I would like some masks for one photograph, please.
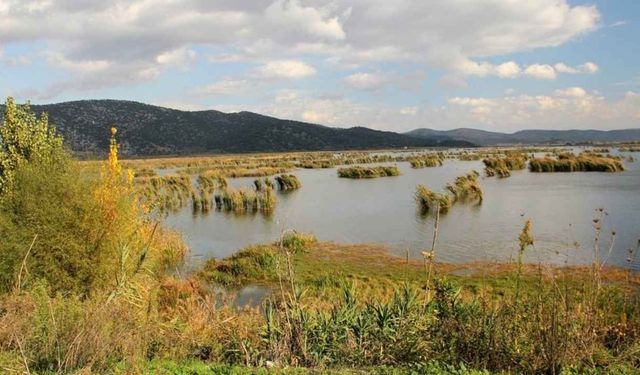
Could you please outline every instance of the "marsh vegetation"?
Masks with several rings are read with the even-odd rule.
[[[561,154],[556,158],[534,158],[530,160],[529,165],[530,172],[619,172],[625,169],[619,158],[607,156],[581,155],[576,156],[572,154]]]
[[[433,191],[423,185],[417,185],[414,197],[421,212],[425,213],[437,210],[438,213],[445,213],[457,202],[469,202],[473,201],[481,205],[483,198],[483,193],[480,185],[477,179],[479,175],[477,171],[471,171],[464,175],[456,178],[453,182],[446,185],[447,192],[441,193]]]
[[[400,174],[398,167],[394,166],[385,166],[367,167],[355,166],[357,167],[338,168],[338,177],[342,178],[359,179],[365,179],[382,177],[386,177],[399,176]]]
[[[484,158],[483,162],[485,166],[485,172],[488,177],[496,176],[504,178],[505,177],[510,177],[512,170],[520,170],[526,167],[527,160],[525,156],[515,155],[510,155],[512,156]]]

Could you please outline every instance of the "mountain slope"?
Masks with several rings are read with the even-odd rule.
[[[249,112],[225,113],[213,110],[189,112],[128,101],[110,100],[86,100],[47,105],[31,105],[36,113],[48,112],[51,122],[55,124],[74,152],[91,154],[102,153],[108,148],[108,131],[111,126],[118,126],[118,138],[122,145],[122,153],[126,155],[156,155],[212,153],[331,150],[436,146],[470,146],[468,142],[459,142],[448,139],[433,140],[359,127],[344,129],[274,118]]]
[[[405,133],[416,138],[437,140],[452,139],[467,141],[479,145],[514,144],[570,143],[593,142],[609,142],[632,141],[640,140],[640,129],[628,129],[604,131],[596,130],[524,130],[513,133],[506,133],[492,132],[474,129],[462,128],[444,131],[422,128]]]

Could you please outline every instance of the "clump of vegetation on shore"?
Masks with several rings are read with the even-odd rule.
[[[397,166],[385,166],[367,167],[355,166],[357,167],[338,168],[338,175],[340,178],[363,179],[396,176],[400,175],[400,172]]]
[[[572,154],[561,154],[556,158],[534,158],[530,160],[529,165],[530,172],[616,172],[623,171],[624,167],[622,163],[618,158],[602,156],[594,156],[582,155],[576,156]]]
[[[296,190],[302,187],[302,185],[297,176],[290,174],[283,174],[276,177],[275,180],[278,186],[279,190],[284,191],[291,191]]]

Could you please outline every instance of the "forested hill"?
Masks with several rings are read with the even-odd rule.
[[[104,153],[107,148],[110,126],[117,126],[122,153],[131,156],[158,155],[180,155],[204,153],[227,153],[295,151],[367,149],[433,146],[470,146],[469,142],[441,139],[418,138],[392,132],[372,130],[364,127],[334,128],[296,121],[284,120],[249,112],[227,113],[213,110],[199,111],[183,111],[129,101],[111,100],[85,100],[46,105],[31,105],[36,113],[48,112],[51,122],[55,124],[72,150],[77,153],[92,155]]]

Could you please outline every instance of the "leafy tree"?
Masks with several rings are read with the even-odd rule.
[[[68,153],[64,150],[62,138],[56,132],[54,127],[49,124],[46,113],[38,118],[29,108],[29,104],[17,105],[12,97],[8,97],[5,103],[4,121],[0,126],[0,197],[4,196],[10,192],[15,176],[16,170],[24,163],[33,161],[46,163],[53,162],[58,162],[68,159]]]
[[[99,172],[89,166],[75,162],[63,147],[62,140],[48,124],[46,114],[38,119],[26,106],[16,106],[12,99],[8,99],[4,125],[0,129],[1,140],[0,147],[0,176],[3,189],[0,198],[0,293],[8,291],[17,286],[27,287],[35,281],[44,279],[52,292],[59,292],[86,297],[95,292],[122,293],[140,279],[162,274],[165,267],[180,260],[185,250],[180,238],[169,235],[148,219],[140,207],[136,198],[132,171],[123,172],[118,157],[118,146],[115,139],[116,129],[112,129],[109,158]]]

